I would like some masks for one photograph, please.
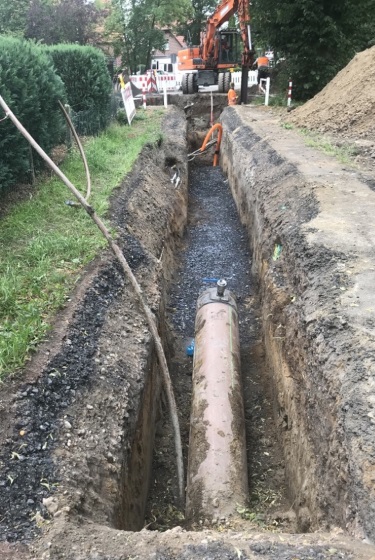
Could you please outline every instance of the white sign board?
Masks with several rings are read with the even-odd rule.
[[[121,89],[121,92],[124,106],[129,124],[130,125],[132,120],[135,116],[136,112],[135,106],[130,83],[126,83],[124,88]]]

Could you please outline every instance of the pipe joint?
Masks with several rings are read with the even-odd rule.
[[[231,291],[227,290],[224,292],[226,285],[223,289],[223,295],[218,295],[218,287],[209,288],[202,292],[198,299],[197,305],[197,309],[209,304],[220,303],[228,305],[236,310],[237,308],[236,300],[234,295]]]
[[[219,279],[217,282],[217,295],[218,297],[222,297],[224,296],[225,288],[227,287],[227,283],[225,279]]]

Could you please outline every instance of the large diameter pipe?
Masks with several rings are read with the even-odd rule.
[[[240,351],[237,307],[233,296],[229,291],[221,292],[219,287],[207,290],[198,299],[195,329],[195,344],[193,374],[193,387],[187,485],[186,518],[192,521],[221,521],[235,514],[238,506],[246,504],[248,493],[244,417],[240,363]]]

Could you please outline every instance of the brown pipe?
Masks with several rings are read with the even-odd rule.
[[[199,297],[195,329],[195,346],[193,372],[193,389],[190,434],[187,485],[186,518],[192,521],[207,520],[212,521],[226,519],[236,513],[238,506],[246,504],[248,492],[244,419],[240,365],[240,354],[237,310],[235,301],[230,292],[226,291],[220,296],[215,288],[210,288]]]
[[[221,142],[222,134],[222,125],[219,123],[215,123],[217,124],[213,125],[206,135],[206,136],[200,149],[201,152],[204,152],[210,137],[215,130],[218,130],[218,135],[214,157],[213,162],[213,166],[217,166],[218,165],[218,161]]]

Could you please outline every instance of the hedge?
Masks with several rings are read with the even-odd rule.
[[[77,131],[81,134],[95,134],[108,125],[110,118],[110,96],[112,88],[112,84],[104,54],[95,47],[63,44],[45,48],[52,58],[56,71],[65,84],[69,104],[73,112],[73,120],[77,126]]]
[[[58,99],[65,101],[65,90],[62,80],[56,74],[50,59],[42,49],[33,43],[10,37],[0,36],[0,94],[21,122],[47,153],[62,140],[65,129],[64,121],[57,103]],[[0,121],[0,190],[26,178],[30,170],[30,149],[28,144],[9,119]],[[35,168],[41,167],[43,163],[34,151],[33,157]],[[0,109],[0,119],[4,117]]]

